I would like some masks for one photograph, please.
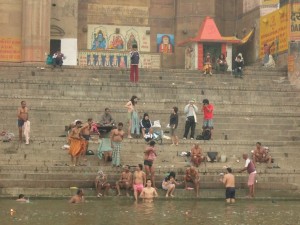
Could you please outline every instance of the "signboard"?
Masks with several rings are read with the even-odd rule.
[[[11,62],[20,62],[21,60],[21,39],[19,38],[8,38],[0,37],[0,61]]]
[[[262,58],[264,54],[264,44],[266,44],[271,45],[274,41],[274,46],[271,50],[271,55],[275,52],[277,53],[288,50],[288,30],[289,32],[288,25],[289,24],[288,7],[286,6],[280,9],[260,18],[260,58]]]
[[[299,40],[300,38],[300,3],[295,3],[291,5],[290,10],[290,40]]]

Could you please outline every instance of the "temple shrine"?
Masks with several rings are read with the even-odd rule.
[[[191,64],[185,69],[199,70],[203,70],[204,60],[205,56],[210,53],[212,60],[213,68],[216,62],[216,61],[220,54],[224,54],[226,58],[228,65],[228,71],[232,71],[232,54],[233,46],[240,45],[247,42],[252,35],[254,31],[254,29],[249,32],[243,39],[239,39],[234,36],[226,37],[221,36],[220,32],[215,23],[214,19],[208,16],[207,16],[202,23],[198,31],[198,35],[196,37],[190,38],[179,43],[178,42],[178,46],[185,46],[191,50],[186,50],[185,57],[185,64]]]

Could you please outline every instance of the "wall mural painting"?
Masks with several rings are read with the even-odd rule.
[[[94,52],[90,51],[92,52],[81,52],[79,59],[80,61],[80,65],[94,66],[105,67],[112,67],[127,68],[127,58],[128,56],[124,54],[114,53],[106,53],[102,54],[98,52]]]
[[[174,53],[174,35],[170,34],[157,34],[157,48],[159,53]]]
[[[109,67],[113,68],[124,69],[129,68],[130,60],[129,56],[130,57],[128,52],[123,52],[107,50],[99,51],[87,50],[83,50],[85,51],[79,51],[78,54],[79,64],[80,66],[103,67]],[[144,53],[140,55],[140,62],[139,67],[142,68],[147,68],[158,69],[161,67],[160,54],[154,53],[155,54],[149,53]]]
[[[107,30],[100,26],[99,29],[98,29],[92,33],[92,40],[91,47],[89,49],[93,50],[102,49],[106,49],[107,47]]]
[[[146,35],[146,31],[151,29],[148,27],[136,27],[122,26],[100,25],[88,25],[88,44],[87,49],[92,50],[110,50],[127,51],[131,50],[132,44],[137,44],[139,51],[150,52],[150,35]]]

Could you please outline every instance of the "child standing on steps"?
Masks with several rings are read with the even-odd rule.
[[[132,51],[130,53],[130,81],[134,83],[137,83],[139,80],[139,73],[138,69],[139,61],[140,58],[139,53],[137,49],[138,48],[136,44],[132,45]]]

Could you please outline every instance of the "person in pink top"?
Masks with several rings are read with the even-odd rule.
[[[210,104],[208,99],[204,99],[203,101],[203,105],[202,109],[204,117],[203,120],[203,132],[208,129],[210,130],[211,135],[212,137],[213,123],[213,116],[214,106],[211,104]]]

